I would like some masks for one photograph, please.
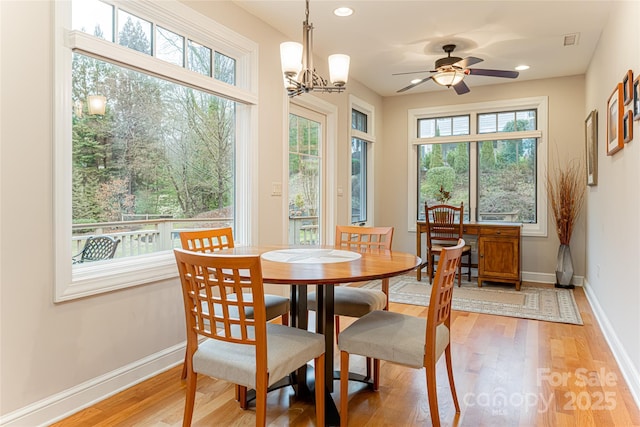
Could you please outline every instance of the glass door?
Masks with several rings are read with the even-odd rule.
[[[288,241],[289,245],[316,245],[321,244],[323,217],[323,175],[324,165],[323,160],[325,116],[311,110],[292,104],[290,110],[289,118],[288,177],[288,210],[289,216]]]

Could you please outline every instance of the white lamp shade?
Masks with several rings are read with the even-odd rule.
[[[464,72],[455,70],[451,70],[449,71],[443,71],[436,74],[432,77],[435,82],[443,86],[453,86],[459,83],[464,77]]]
[[[333,54],[328,57],[329,65],[330,82],[338,86],[343,86],[347,83],[350,63],[350,58],[348,55],[340,54]]]
[[[295,42],[285,42],[280,44],[281,66],[284,74],[294,76],[300,72],[302,68],[302,58],[303,48],[302,44]]]
[[[91,115],[104,115],[106,111],[106,97],[101,95],[90,95],[87,97],[88,105],[88,113]]]

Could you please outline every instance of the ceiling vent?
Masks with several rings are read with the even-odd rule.
[[[573,46],[578,44],[579,38],[579,33],[571,33],[573,34],[568,34],[564,35],[564,39],[563,44],[565,46]]]

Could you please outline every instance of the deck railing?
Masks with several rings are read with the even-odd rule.
[[[81,251],[89,237],[100,235],[108,235],[120,240],[114,258],[120,258],[141,255],[181,247],[179,236],[180,231],[233,226],[233,218],[179,219],[169,218],[151,219],[96,223],[76,224],[72,225],[72,254],[75,255]],[[289,245],[314,245],[319,243],[318,232],[318,216],[289,217]]]
[[[109,235],[120,240],[114,258],[118,258],[141,255],[181,247],[179,236],[180,231],[233,226],[233,218],[182,219],[165,218],[157,219],[81,224],[75,224],[71,227],[73,231],[72,240],[72,253],[76,254],[81,251],[89,237],[99,235]]]
[[[289,216],[289,245],[315,245],[320,244],[318,232],[319,234],[318,216]]]

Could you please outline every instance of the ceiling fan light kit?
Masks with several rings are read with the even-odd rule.
[[[461,82],[464,77],[464,72],[461,70],[451,69],[453,70],[447,70],[439,72],[433,75],[432,78],[435,82],[443,86],[449,87],[454,86]]]
[[[328,57],[330,79],[328,81],[317,73],[313,65],[313,54],[312,50],[313,40],[313,24],[309,23],[309,0],[306,0],[305,17],[303,24],[303,43],[291,42],[285,42],[280,45],[281,65],[284,76],[284,84],[289,97],[294,97],[303,93],[315,92],[338,93],[345,90],[348,77],[350,62],[350,56],[342,54],[333,54]]]
[[[448,55],[435,61],[435,70],[430,71],[434,75],[421,79],[413,80],[411,84],[397,91],[399,93],[403,92],[412,88],[429,80],[433,80],[437,84],[447,87],[452,87],[458,95],[471,91],[464,81],[465,75],[478,75],[494,77],[511,78],[517,78],[519,73],[516,71],[480,69],[467,67],[483,61],[482,59],[470,56],[465,58],[454,57],[450,55],[454,50],[456,45],[451,44],[443,45],[443,49]],[[422,73],[427,71],[419,71],[415,73]],[[400,74],[412,74],[411,73],[397,73]]]

